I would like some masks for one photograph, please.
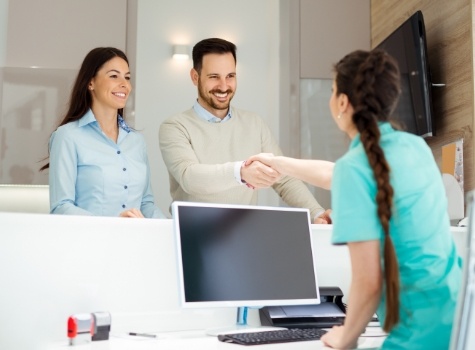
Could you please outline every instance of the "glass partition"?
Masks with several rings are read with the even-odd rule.
[[[48,184],[48,177],[47,172],[38,172],[39,168],[44,164],[44,160],[48,155],[48,143],[49,137],[54,128],[58,124],[60,116],[64,114],[70,89],[77,71],[72,69],[56,69],[12,67],[2,67],[0,75],[0,127],[1,131],[0,138],[0,183],[7,184]]]
[[[345,153],[349,145],[349,139],[343,131],[339,130],[331,115],[329,107],[329,100],[331,95],[332,79],[300,79],[300,150],[301,158],[308,159],[319,159],[331,161],[335,161]],[[330,197],[330,191],[325,190],[310,186],[310,189],[321,205],[327,208],[331,208]]]

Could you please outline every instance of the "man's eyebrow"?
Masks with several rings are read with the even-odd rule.
[[[220,74],[218,73],[208,73],[207,76],[220,76]],[[226,76],[231,75],[236,75],[236,72],[229,72],[231,73],[227,73]]]

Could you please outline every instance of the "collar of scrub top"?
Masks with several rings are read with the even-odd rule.
[[[390,123],[388,122],[378,122],[378,128],[379,126],[381,136],[385,134],[387,134],[394,131],[394,129]],[[360,138],[360,134],[358,133],[353,139],[350,144],[349,149],[352,149],[358,146],[361,142]]]
[[[196,100],[193,106],[193,108],[197,115],[202,119],[209,122],[214,123],[219,123],[228,121],[232,116],[231,112],[231,108],[229,108],[226,117],[221,120],[221,119],[215,116],[208,111],[202,106],[199,104],[198,100]]]
[[[89,109],[87,113],[79,120],[79,126],[81,127],[86,125],[97,121],[91,109]],[[125,121],[122,116],[118,115],[118,126],[128,133],[132,130]]]

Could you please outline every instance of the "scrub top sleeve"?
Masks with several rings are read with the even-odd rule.
[[[352,163],[347,161],[344,158],[336,163],[333,175],[331,197],[333,210],[332,214],[333,228],[332,243],[339,244],[350,242],[373,240],[381,238],[382,230],[379,219],[377,216],[377,207],[375,201],[376,194],[374,177],[371,168],[356,162]]]

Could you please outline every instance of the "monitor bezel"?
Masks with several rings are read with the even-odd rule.
[[[311,227],[310,214],[309,210],[304,208],[282,207],[261,206],[247,205],[223,204],[195,202],[186,202],[176,201],[172,203],[172,215],[175,240],[175,247],[177,262],[177,272],[179,288],[179,297],[180,305],[185,308],[229,307],[250,307],[257,308],[269,306],[303,305],[316,304],[320,304],[320,299],[318,279],[315,261],[315,251],[313,247],[312,231]],[[179,224],[179,213],[178,208],[183,206],[194,207],[206,207],[219,208],[242,209],[262,210],[285,211],[293,211],[306,213],[308,223],[309,237],[316,291],[315,290],[316,298],[294,299],[237,300],[227,301],[202,301],[196,302],[186,301],[185,296],[185,291],[181,244],[181,238]]]

